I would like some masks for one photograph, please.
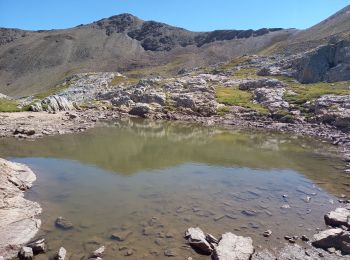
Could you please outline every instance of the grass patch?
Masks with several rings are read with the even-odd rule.
[[[349,87],[350,83],[348,80],[348,82],[326,83],[323,82],[319,83],[307,84],[303,84],[297,83],[289,84],[291,90],[297,94],[295,95],[286,94],[284,99],[290,103],[297,105],[301,105],[309,101],[312,101],[324,95],[330,94],[339,95],[350,95],[350,91]]]
[[[237,70],[233,72],[233,74],[232,78],[235,79],[241,79],[250,78],[254,79],[260,77],[255,73],[257,73],[257,69],[255,68],[244,68]]]
[[[226,105],[235,106],[239,106],[252,109],[262,114],[267,114],[269,113],[268,109],[265,108],[259,104],[254,103],[252,97],[252,93],[245,91],[239,90],[238,87],[223,87],[219,86],[217,87],[216,88],[216,97],[218,102]]]
[[[43,99],[49,96],[51,96],[57,94],[61,92],[69,87],[69,84],[64,84],[66,85],[59,85],[44,92],[38,93],[34,95],[34,98],[42,100]]]
[[[109,84],[109,86],[117,86],[123,84],[130,85],[134,85],[138,83],[139,81],[138,79],[134,78],[127,78],[123,76],[115,76],[111,81]]]
[[[241,65],[247,62],[251,61],[251,57],[250,59],[248,56],[243,56],[233,59],[230,61],[220,66],[220,68],[224,70],[228,70],[236,67],[239,65]]]
[[[18,102],[15,100],[4,99],[0,99],[0,112],[20,112],[21,110],[18,106]]]

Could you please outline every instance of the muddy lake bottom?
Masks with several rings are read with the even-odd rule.
[[[335,147],[317,140],[269,132],[227,130],[219,127],[206,127],[183,123],[134,120],[114,123],[92,129],[84,133],[42,138],[34,141],[7,139],[0,140],[0,157],[27,164],[37,174],[37,180],[31,190],[25,194],[28,199],[39,202],[43,208],[41,229],[37,237],[45,237],[49,248],[48,256],[52,255],[62,246],[66,248],[72,259],[87,259],[90,253],[102,245],[106,246],[105,259],[123,258],[129,248],[133,253],[128,259],[165,259],[164,252],[169,249],[176,254],[178,259],[186,259],[191,256],[195,259],[208,259],[208,256],[200,256],[187,246],[183,236],[186,228],[198,226],[205,231],[219,237],[222,233],[229,232],[244,236],[250,236],[256,249],[263,248],[277,250],[285,244],[284,235],[304,235],[311,237],[318,228],[324,228],[323,214],[337,207],[339,194],[350,195],[350,180],[342,172],[343,164]],[[74,228],[66,231],[56,228],[54,222],[59,215],[73,222]],[[267,239],[261,234],[269,228],[273,234]],[[111,240],[112,233],[121,236],[124,241]]]

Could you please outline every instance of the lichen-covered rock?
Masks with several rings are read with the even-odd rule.
[[[34,237],[40,227],[41,222],[38,216],[41,212],[41,208],[38,203],[25,200],[23,191],[28,190],[36,179],[35,174],[26,166],[21,164],[15,163],[0,159],[0,231],[0,255],[7,259],[16,256],[21,246]]]
[[[250,237],[246,237],[238,236],[234,234],[229,232],[222,235],[221,239],[219,241],[218,246],[214,249],[212,257],[215,260],[249,260],[254,252],[254,248],[252,243],[252,239]]]

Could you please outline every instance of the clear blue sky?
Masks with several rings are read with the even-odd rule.
[[[90,23],[99,19],[122,13],[131,13],[145,20],[154,20],[196,31],[205,31],[217,29],[255,29],[265,27],[297,28],[301,29],[309,27],[317,23],[346,6],[350,4],[350,0],[0,0],[0,27],[27,29],[31,30],[69,28],[81,24]]]

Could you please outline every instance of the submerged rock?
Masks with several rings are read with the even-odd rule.
[[[61,216],[57,218],[55,222],[56,227],[57,227],[64,230],[68,230],[73,228],[74,227],[72,222],[68,220],[63,217],[61,217]]]
[[[238,236],[234,234],[229,232],[222,235],[217,247],[214,249],[212,257],[215,260],[249,260],[254,252],[253,243],[251,237],[246,237]]]
[[[211,254],[213,250],[210,244],[206,239],[206,236],[204,232],[199,228],[198,227],[194,228],[190,227],[185,233],[185,238],[189,240],[188,241],[192,248],[196,250],[198,252],[202,254],[210,255]]]

